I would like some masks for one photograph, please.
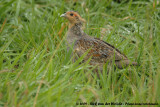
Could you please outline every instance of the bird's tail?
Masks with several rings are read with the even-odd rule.
[[[130,65],[133,66],[138,66],[138,63],[136,62],[132,62],[129,60],[118,60],[120,61],[115,61],[116,66],[121,69],[126,67]]]

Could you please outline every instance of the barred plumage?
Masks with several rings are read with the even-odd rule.
[[[105,42],[97,38],[94,38],[84,33],[82,29],[82,24],[85,20],[82,18],[81,17],[77,12],[73,11],[70,11],[60,16],[67,18],[68,19],[70,23],[68,32],[67,37],[67,41],[69,45],[74,45],[74,54],[75,54],[80,57],[86,52],[89,50],[89,51],[83,60],[85,61],[89,59],[91,57],[90,65],[97,65],[102,71],[103,64],[104,64],[108,61],[110,64],[111,62],[112,64],[113,58],[115,63],[118,68],[122,68],[127,66],[130,65],[137,65],[137,63],[136,62],[132,62],[123,54],[117,49],[113,46],[108,43]]]

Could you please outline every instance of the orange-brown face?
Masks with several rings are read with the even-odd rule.
[[[71,11],[69,11],[61,15],[61,17],[66,17],[64,18],[68,19],[71,24],[83,22],[84,22],[86,21],[82,18],[81,17],[77,12]]]

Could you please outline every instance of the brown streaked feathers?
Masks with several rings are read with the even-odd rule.
[[[137,65],[137,63],[136,62],[132,62],[123,54],[117,49],[113,46],[108,43],[105,42],[97,38],[96,38],[89,36],[83,32],[82,27],[83,22],[85,22],[85,21],[77,12],[73,11],[69,11],[61,15],[61,17],[64,17],[69,20],[70,23],[68,32],[67,37],[67,41],[69,46],[70,45],[74,44],[74,53],[80,57],[86,52],[89,50],[89,51],[83,60],[85,61],[89,59],[91,57],[90,65],[95,65],[99,66],[100,70],[104,69],[103,68],[103,63],[104,65],[107,61],[110,63],[114,60],[115,63],[118,68],[122,68],[127,66],[130,65]]]

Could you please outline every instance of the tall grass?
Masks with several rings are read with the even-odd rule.
[[[108,103],[112,102],[131,103],[160,103],[160,36],[160,2],[157,0],[123,0],[119,3],[114,0],[83,0],[79,1],[65,0],[16,0],[0,0],[0,88],[0,106],[50,106],[58,107],[61,106],[75,106],[81,102],[87,103],[94,102]],[[67,21],[60,17],[61,14],[70,10],[74,10],[79,12],[82,17],[86,19],[87,23],[85,25],[85,32],[91,36],[100,38],[113,45],[127,55],[130,60],[138,62],[141,65],[137,67],[130,67],[121,70],[117,69],[107,74],[105,68],[99,80],[91,71],[88,64],[86,63],[79,65],[79,61],[81,61],[83,57],[73,64],[70,56],[72,51],[67,52],[67,48],[65,42],[65,40],[67,29],[66,25]],[[91,74],[93,76],[87,76]]]

